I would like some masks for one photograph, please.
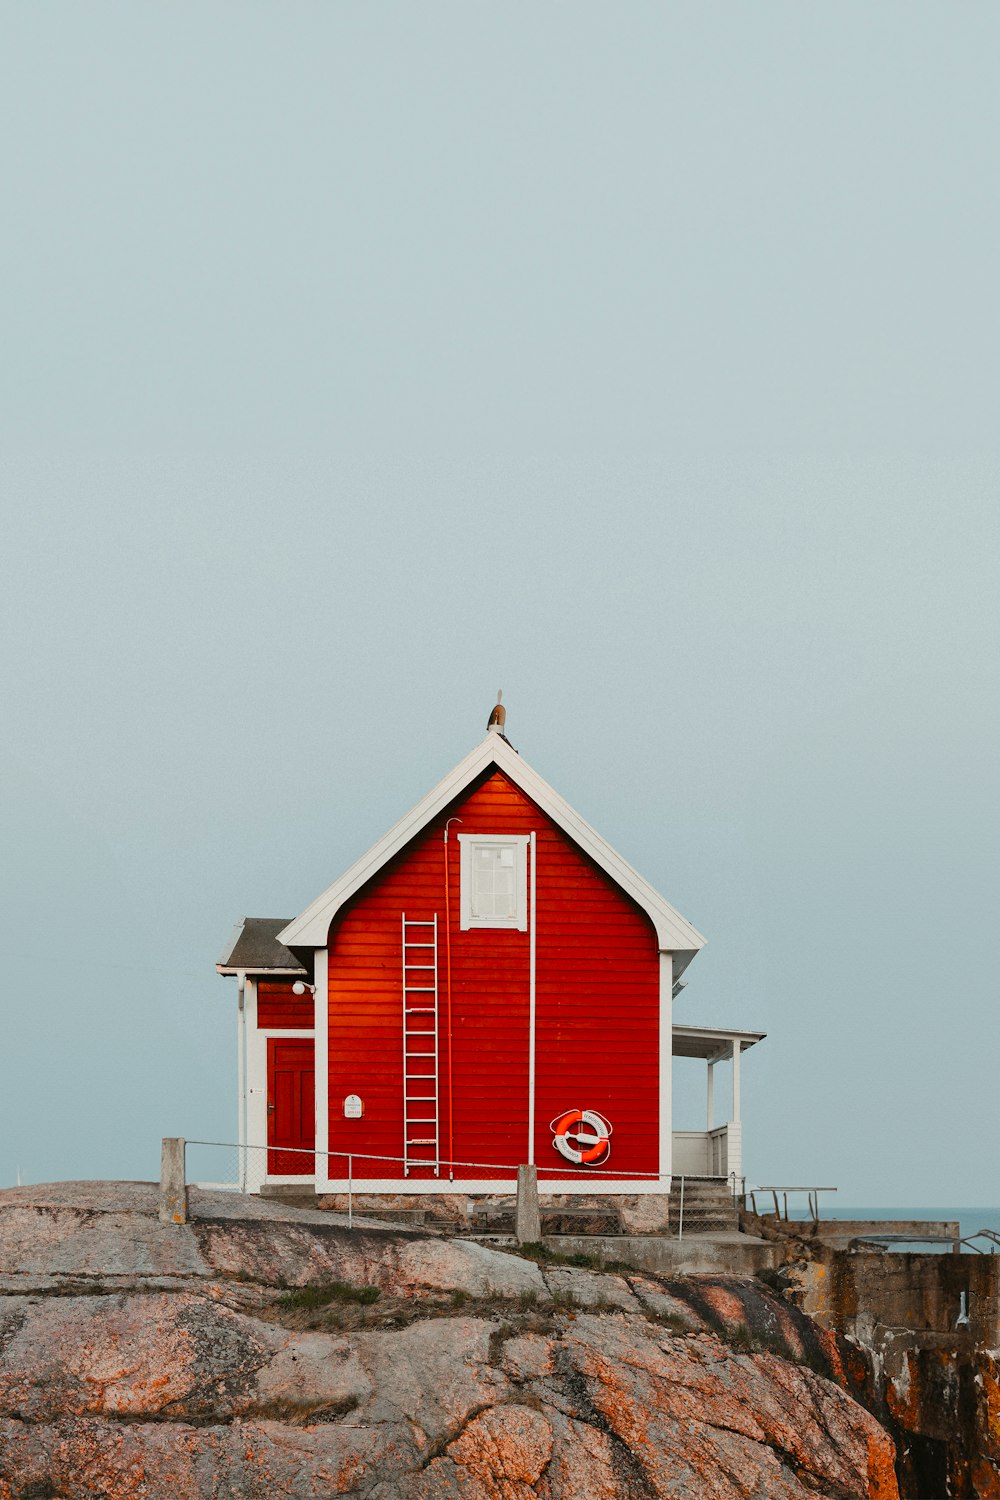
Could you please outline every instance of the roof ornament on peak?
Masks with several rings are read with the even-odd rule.
[[[506,710],[502,705],[502,690],[498,690],[496,706],[492,710],[488,720],[487,730],[491,732],[503,733],[506,719]]]
[[[496,704],[492,710],[488,720],[487,733],[498,735],[512,749],[516,748],[511,745],[505,734],[506,710],[502,703],[502,690],[498,690]]]

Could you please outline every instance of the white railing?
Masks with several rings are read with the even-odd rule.
[[[758,1185],[746,1193],[750,1200],[753,1213],[762,1217],[767,1217],[766,1209],[762,1214],[758,1209],[756,1199],[758,1193],[771,1195],[774,1209],[774,1217],[788,1221],[788,1195],[806,1194],[809,1212],[814,1223],[819,1221],[819,1203],[818,1196],[820,1192],[837,1192],[837,1187],[766,1185]],[[779,1194],[784,1208],[779,1205]]]
[[[734,1173],[740,1176],[742,1169],[742,1127],[740,1122],[730,1122],[712,1130],[700,1131],[673,1131],[673,1163],[675,1175],[706,1176],[728,1178]]]

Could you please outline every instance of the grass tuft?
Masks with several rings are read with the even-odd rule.
[[[285,1293],[278,1301],[278,1306],[284,1309],[306,1308],[313,1309],[327,1306],[333,1303],[355,1303],[366,1307],[379,1300],[381,1292],[378,1287],[370,1285],[356,1286],[339,1281],[323,1285],[302,1287]]]
[[[523,1244],[510,1247],[510,1251],[532,1261],[541,1266],[562,1266],[618,1274],[627,1274],[634,1271],[635,1267],[625,1262],[615,1260],[606,1262],[599,1256],[583,1252],[564,1254],[553,1249],[543,1242],[527,1242]]]

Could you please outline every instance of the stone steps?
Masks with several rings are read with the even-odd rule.
[[[686,1178],[683,1185],[683,1230],[690,1233],[734,1231],[739,1230],[739,1210],[725,1179]],[[669,1199],[670,1229],[676,1234],[681,1225],[681,1182],[674,1178]]]

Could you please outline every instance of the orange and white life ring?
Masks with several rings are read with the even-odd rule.
[[[553,1132],[553,1146],[568,1160],[578,1165],[592,1165],[606,1160],[610,1153],[611,1125],[597,1111],[573,1109],[555,1118],[549,1125]]]

